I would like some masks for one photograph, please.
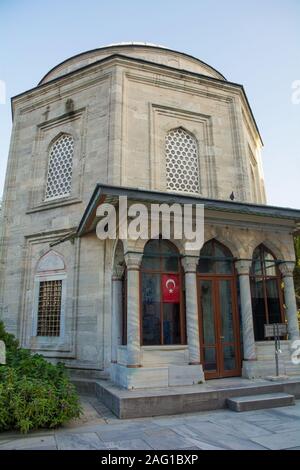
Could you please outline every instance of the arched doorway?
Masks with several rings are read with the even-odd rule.
[[[239,320],[237,301],[236,276],[233,257],[229,249],[214,239],[205,243],[201,251],[197,270],[199,309],[201,354],[204,372],[207,379],[234,376],[239,376],[241,372],[240,345]]]
[[[141,341],[143,346],[160,345],[185,344],[185,330],[183,310],[182,283],[182,278],[179,253],[176,247],[172,243],[167,240],[161,239],[152,239],[145,245],[141,268]]]

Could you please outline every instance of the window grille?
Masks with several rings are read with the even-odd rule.
[[[38,315],[37,336],[60,336],[61,305],[62,293],[62,280],[53,280],[49,281],[41,281],[39,285]]]
[[[45,200],[49,200],[70,195],[71,190],[73,157],[74,147],[74,140],[72,136],[66,135],[62,135],[51,147],[49,155],[49,159],[47,181]]]
[[[167,134],[165,139],[166,151],[166,163],[167,185],[167,190],[195,193],[199,193],[199,166],[197,146],[196,140],[183,129],[179,128],[172,130]]]

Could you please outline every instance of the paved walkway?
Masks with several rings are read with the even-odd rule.
[[[26,436],[12,433],[0,433],[0,450],[11,449],[53,450],[78,449],[133,450],[137,449],[146,450],[153,449],[157,450],[240,449],[291,449],[300,450],[300,400],[294,406],[257,411],[238,413],[227,410],[220,410],[173,416],[124,420],[117,419],[105,406],[100,404],[95,398],[87,397],[82,397],[84,412],[83,417],[57,430],[33,432]]]

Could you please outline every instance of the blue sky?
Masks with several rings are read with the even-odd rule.
[[[5,81],[7,94],[6,104],[0,104],[0,196],[3,188],[11,128],[10,97],[35,86],[44,74],[59,62],[77,53],[112,43],[124,41],[148,41],[191,54],[214,66],[230,80],[244,85],[264,141],[263,162],[269,204],[300,208],[299,174],[300,166],[300,104],[292,104],[292,82],[300,79],[300,0],[184,0],[105,0],[0,0],[0,80]]]

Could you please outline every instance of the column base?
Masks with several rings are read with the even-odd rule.
[[[197,384],[205,382],[202,364],[194,365],[168,365],[160,367],[148,367],[128,368],[127,366],[118,364],[111,364],[111,380],[118,385],[124,388],[129,389],[160,388],[175,386],[183,386]]]

